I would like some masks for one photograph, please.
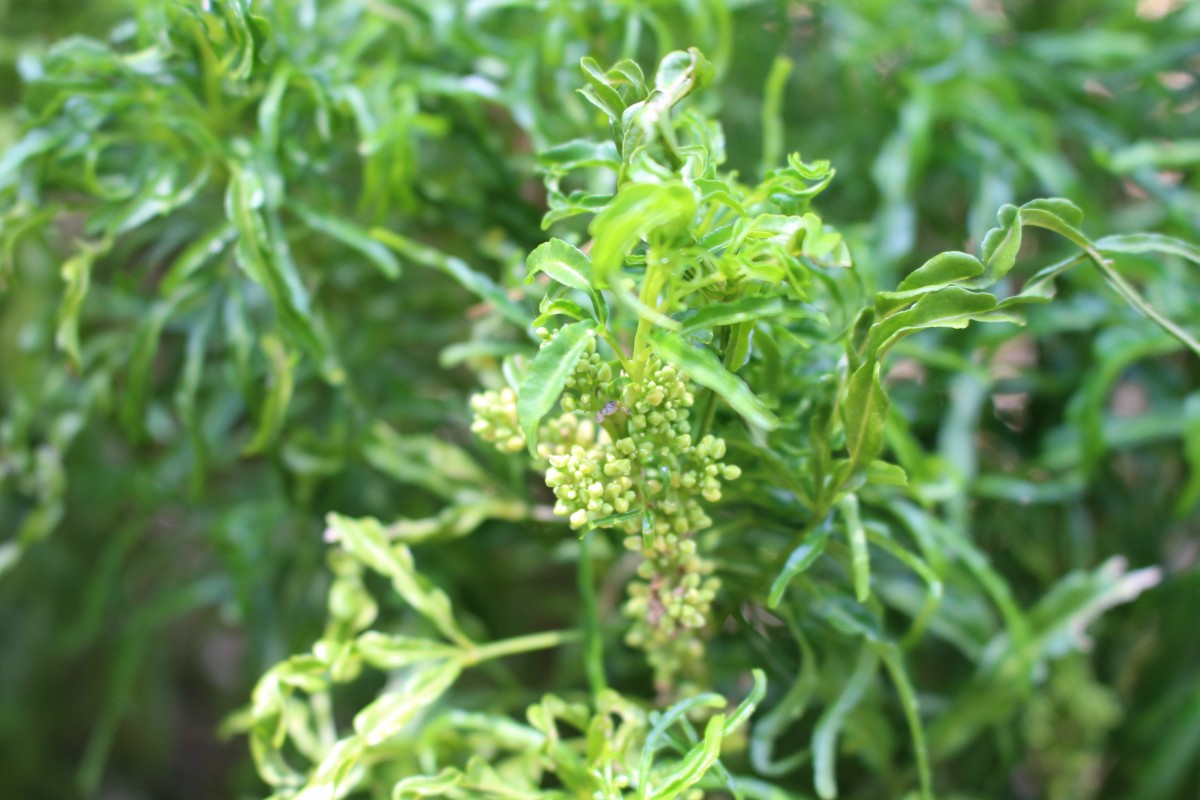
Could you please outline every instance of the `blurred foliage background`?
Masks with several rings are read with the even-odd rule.
[[[576,95],[579,57],[653,59],[670,49],[700,45],[722,72],[704,101],[724,122],[731,165],[751,177],[789,151],[832,161],[839,174],[822,200],[824,217],[842,227],[868,284],[887,289],[934,251],[973,248],[1001,204],[1056,194],[1079,202],[1094,233],[1150,230],[1200,242],[1200,5],[1162,0],[864,0],[837,2],[678,0],[604,2],[340,0],[261,3],[146,0],[0,0],[0,742],[0,797],[208,798],[259,795],[244,743],[215,735],[266,666],[309,643],[322,626],[326,585],[320,523],[326,511],[418,520],[452,537],[421,562],[462,605],[500,631],[530,627],[518,597],[536,581],[549,626],[573,600],[572,572],[555,568],[552,539],[500,518],[469,538],[479,521],[394,447],[397,433],[429,433],[466,445],[467,339],[492,337],[496,355],[520,341],[478,314],[477,300],[519,283],[525,254],[540,242],[545,202],[535,152],[589,130],[593,114]],[[934,764],[948,797],[1190,798],[1200,785],[1200,514],[1200,366],[1134,314],[1093,273],[1075,270],[1022,330],[993,326],[914,339],[889,377],[894,419],[889,449],[936,490],[950,523],[968,529],[1024,605],[1034,602],[1064,573],[1123,556],[1132,567],[1161,566],[1163,582],[1091,627],[1092,647],[1055,663],[1036,693],[988,720],[995,730]],[[1130,257],[1126,272],[1174,320],[1200,320],[1193,264]],[[910,667],[920,686],[957,667],[934,647]],[[845,797],[881,796],[879,786],[844,775]],[[375,227],[403,236],[399,255],[368,234]],[[233,251],[262,270],[255,281],[233,265]],[[1031,240],[1023,257],[1050,261]]]

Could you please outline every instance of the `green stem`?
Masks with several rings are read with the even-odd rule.
[[[655,248],[651,247],[646,257],[646,269],[639,295],[639,300],[643,306],[659,311],[658,295],[666,279],[670,265],[659,264],[660,258]],[[642,315],[639,319],[634,341],[633,353],[634,371],[629,372],[635,381],[641,381],[645,359],[645,354],[649,347],[649,338],[654,328],[653,322]]]
[[[624,350],[606,323],[596,330],[602,340],[611,348],[621,364],[626,373],[632,375],[633,365],[626,355]]]
[[[581,637],[578,631],[569,630],[544,632],[506,639],[465,650],[460,658],[464,667],[473,666],[489,660],[516,654],[554,648]]]
[[[585,666],[587,678],[593,697],[597,697],[607,689],[607,685],[604,667],[603,648],[595,583],[593,562],[589,535],[584,536],[580,544],[578,572],[579,589],[582,597],[584,614]]]

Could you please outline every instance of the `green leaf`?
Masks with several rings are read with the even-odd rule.
[[[261,347],[268,360],[268,382],[266,395],[260,413],[255,435],[242,451],[244,455],[261,454],[275,442],[284,425],[294,386],[293,374],[295,359],[278,337],[269,334],[262,337]]]
[[[866,532],[861,521],[857,497],[853,494],[848,494],[838,502],[838,508],[846,528],[847,539],[850,545],[853,581],[856,598],[859,603],[865,603],[870,595],[870,570],[869,555]]]
[[[768,596],[768,608],[774,609],[778,607],[790,582],[798,575],[810,568],[824,552],[830,529],[827,520],[808,535],[805,539],[789,556],[783,568],[773,581]]]
[[[562,173],[589,167],[604,167],[615,169],[620,166],[620,158],[612,141],[596,142],[585,139],[576,139],[541,150],[538,154],[538,161],[543,166]]]
[[[462,653],[459,647],[435,640],[401,635],[390,635],[368,630],[355,640],[356,648],[366,663],[383,670],[393,670],[423,662],[443,660]]]
[[[543,346],[534,358],[518,390],[517,413],[531,453],[536,452],[538,426],[545,415],[551,410],[561,394],[567,377],[571,375],[577,363],[595,336],[594,323],[589,320],[563,326],[551,341]]]
[[[381,228],[374,228],[369,231],[370,236],[382,242],[405,257],[423,266],[441,271],[453,279],[466,289],[489,303],[506,320],[522,328],[528,323],[528,314],[522,306],[511,299],[490,277],[473,269],[461,259],[446,254],[409,238]]]
[[[1156,141],[1140,141],[1116,151],[1108,157],[1108,167],[1119,174],[1128,174],[1144,168],[1163,169],[1187,169],[1200,162],[1200,138]]]
[[[661,93],[669,101],[669,105],[675,105],[694,90],[707,86],[713,79],[715,72],[711,63],[707,61],[697,48],[691,47],[686,52],[674,51],[663,57],[656,72],[654,81],[655,91]]]
[[[868,483],[884,486],[894,486],[903,487],[908,485],[908,477],[906,472],[901,466],[885,461],[875,460],[868,465],[866,479]]]
[[[451,767],[447,767],[434,776],[414,776],[402,779],[393,787],[392,800],[405,800],[416,797],[435,797],[440,798],[449,796],[449,790],[453,789],[461,784],[465,777],[461,771]]]
[[[888,398],[882,386],[880,364],[873,360],[867,360],[849,378],[845,398],[842,405],[842,412],[848,450],[852,466],[857,467],[870,464],[883,449],[883,431],[887,416]]]
[[[374,264],[387,278],[396,279],[401,275],[400,263],[386,246],[377,239],[372,237],[366,230],[346,220],[337,218],[293,200],[287,205],[307,226],[336,240],[362,255]]]
[[[928,749],[926,744],[924,730],[921,720],[918,696],[905,667],[902,655],[894,645],[887,644],[876,647],[892,679],[901,701],[913,746],[921,788],[921,800],[933,800],[932,779],[929,763]]]
[[[1145,233],[1117,235],[1105,237],[1095,242],[1096,248],[1104,252],[1135,253],[1154,252],[1179,256],[1200,265],[1200,246],[1183,240],[1158,234]]]
[[[622,523],[637,519],[643,516],[647,512],[642,508],[635,508],[626,512],[616,513],[590,521],[581,529],[580,538],[583,538],[586,534],[592,530],[618,526]]]
[[[94,243],[81,243],[78,252],[63,263],[60,269],[60,274],[66,285],[58,315],[58,323],[55,338],[56,344],[67,356],[76,371],[82,370],[79,340],[79,324],[83,303],[89,291],[92,269],[96,260],[106,254],[112,246],[114,240],[110,237]]]
[[[835,703],[829,707],[817,722],[812,738],[815,783],[818,795],[823,800],[831,800],[838,795],[835,770],[837,739],[849,713],[858,705],[875,676],[878,664],[878,658],[874,649],[868,642],[863,644],[856,667],[844,685]]]
[[[1177,500],[1175,509],[1178,516],[1183,517],[1200,502],[1200,392],[1194,392],[1185,399],[1183,406],[1183,417],[1185,428],[1183,439],[1184,453],[1187,460],[1189,473],[1188,478]]]
[[[963,252],[949,251],[936,255],[911,273],[899,285],[895,293],[884,293],[884,296],[905,295],[922,289],[932,290],[976,277],[984,271],[984,264],[976,257]]]
[[[436,626],[448,639],[465,648],[473,647],[471,640],[463,633],[454,619],[451,602],[445,593],[416,571],[410,550],[405,545],[394,545],[389,542],[386,531],[378,521],[372,518],[353,519],[332,513],[326,517],[329,528],[327,537],[340,543],[344,549],[371,569],[391,579],[393,587],[406,603]]]
[[[155,355],[158,351],[162,330],[167,320],[174,312],[181,297],[166,301],[160,301],[153,304],[140,325],[134,337],[127,382],[121,405],[121,421],[132,441],[140,441],[145,434],[145,411],[148,397],[152,388],[151,369]]]
[[[531,283],[538,272],[543,272],[559,283],[589,295],[594,309],[596,318],[602,325],[607,319],[607,306],[602,296],[593,284],[591,262],[586,255],[573,246],[559,239],[552,239],[531,252],[526,261],[526,284]]]
[[[1086,236],[1079,229],[1083,218],[1082,211],[1070,201],[1058,197],[1032,201],[1020,207],[1019,213],[1022,223],[1044,228],[1059,234],[1078,246],[1086,249],[1090,247],[1090,243]]]
[[[592,57],[585,57],[579,62],[589,84],[588,91],[580,91],[586,98],[609,117],[610,121],[614,123],[619,123],[626,106],[618,91],[611,86],[606,75],[597,62]]]
[[[650,800],[671,800],[680,796],[701,780],[717,761],[719,757],[725,723],[725,714],[717,714],[708,720],[703,740],[687,753],[680,764],[649,796]]]
[[[982,245],[982,259],[986,267],[986,272],[975,285],[987,287],[1002,279],[1014,267],[1021,244],[1021,222],[1018,209],[1011,205],[1004,205],[997,214],[999,227],[992,229],[985,235]]]
[[[686,717],[692,711],[703,708],[720,708],[726,705],[725,698],[710,691],[679,700],[655,718],[651,718],[654,723],[644,742],[638,768],[638,796],[644,798],[649,794],[653,755],[661,747],[670,727]]]
[[[229,244],[236,240],[238,233],[237,227],[228,221],[223,221],[207,233],[193,241],[175,260],[159,287],[161,297],[173,296],[187,280],[208,262],[225,252]]]
[[[752,730],[750,738],[750,761],[759,774],[774,776],[786,775],[801,766],[810,755],[806,750],[800,750],[775,762],[773,756],[777,739],[786,731],[787,727],[802,717],[809,703],[815,694],[820,680],[816,656],[811,645],[788,611],[780,612],[797,644],[800,654],[799,672],[788,690],[767,713],[761,716]]]
[[[538,272],[544,272],[558,282],[568,287],[587,293],[593,292],[591,263],[586,255],[573,246],[560,239],[552,239],[531,251],[526,261],[526,283],[531,283]]]
[[[697,383],[710,389],[722,398],[750,424],[765,430],[772,430],[779,426],[779,420],[753,393],[743,380],[726,369],[710,350],[690,346],[687,341],[676,333],[659,329],[655,331],[650,338],[651,345],[661,359],[678,367]]]
[[[922,296],[911,308],[893,315],[873,325],[868,336],[867,353],[880,356],[906,336],[915,332],[932,328],[964,328],[972,321],[1013,321],[1017,318],[1002,312],[999,316],[991,313],[997,310],[997,300],[992,294],[973,292],[958,286],[948,286]]]
[[[400,732],[411,720],[438,700],[456,681],[462,669],[460,662],[451,660],[413,672],[398,688],[386,692],[359,712],[353,720],[354,731],[367,747],[377,746]]]
[[[715,303],[704,307],[682,321],[680,332],[684,334],[699,330],[738,324],[763,318],[782,316],[785,312],[783,298],[776,296],[755,295],[740,298],[736,301]]]
[[[174,404],[187,431],[191,446],[193,463],[190,489],[193,497],[199,497],[202,491],[208,456],[208,447],[201,424],[200,416],[196,401],[202,379],[209,335],[218,307],[214,304],[188,334],[184,352],[184,359],[181,374],[174,397]]]
[[[606,288],[611,286],[630,251],[644,239],[661,230],[672,239],[686,230],[695,212],[695,199],[690,189],[680,183],[673,182],[662,184],[627,184],[622,187],[609,205],[593,219],[588,229],[595,241],[591,253],[596,288]]]
[[[296,343],[321,361],[327,356],[325,346],[315,329],[308,292],[289,257],[285,257],[287,250],[286,242],[273,234],[261,210],[266,200],[266,177],[256,165],[247,162],[233,164],[225,200],[227,216],[237,225],[239,236],[235,250],[238,265],[266,291],[285,329]]]
[[[724,727],[723,735],[728,735],[734,732],[748,720],[765,696],[767,687],[766,674],[760,669],[752,669],[752,676],[754,683],[750,692],[728,717]]]
[[[564,298],[551,298],[547,296],[539,303],[539,316],[535,318],[531,324],[535,329],[543,325],[554,316],[565,316],[578,321],[595,319],[595,315],[586,311],[578,304],[571,300]]]

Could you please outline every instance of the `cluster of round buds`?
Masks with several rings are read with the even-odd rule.
[[[637,500],[632,474],[633,466],[629,459],[620,457],[618,453],[598,447],[588,448],[575,444],[565,453],[550,455],[548,459],[550,466],[546,473],[546,483],[554,492],[556,499],[554,512],[561,516],[567,516],[571,527],[577,529],[598,519],[628,512]]]
[[[470,430],[483,440],[494,444],[497,449],[504,452],[519,452],[525,448],[526,440],[519,424],[516,405],[516,393],[510,388],[506,387],[498,391],[487,391],[473,395],[470,400],[470,406],[474,415]]]
[[[674,367],[651,355],[635,380],[601,358],[592,339],[566,381],[560,404],[564,414],[541,425],[537,454],[547,465],[545,481],[555,496],[554,514],[567,518],[573,530],[589,525],[618,526],[626,532],[625,546],[643,555],[637,578],[630,586],[625,612],[633,621],[625,641],[645,651],[660,689],[669,691],[680,677],[693,678],[703,673],[704,640],[712,603],[719,586],[712,563],[697,552],[696,534],[712,525],[701,501],[716,502],[721,498],[722,482],[739,478],[740,468],[723,463],[726,447],[722,439],[708,435],[693,443],[689,418],[694,399],[688,379]],[[517,422],[515,394],[509,388],[472,397],[476,419],[471,429],[503,450],[518,451],[526,445]],[[546,344],[556,333],[540,327],[536,332]],[[601,522],[615,515],[627,515],[624,519]],[[645,514],[634,516],[626,513],[641,508]]]
[[[568,413],[579,411],[589,414],[594,413],[601,409],[609,402],[608,393],[613,377],[612,367],[602,359],[596,348],[596,340],[592,337],[588,342],[587,347],[577,363],[573,371],[564,381],[564,391],[560,401],[563,411]]]
[[[712,603],[720,586],[719,580],[713,576],[713,564],[696,553],[694,540],[689,538],[681,541],[678,555],[668,566],[659,559],[644,561],[638,569],[639,580],[631,583],[625,613],[634,621],[626,637],[627,644],[646,651],[649,662],[655,673],[656,684],[664,691],[673,685],[677,675],[695,675],[702,664],[704,627],[708,624]]]

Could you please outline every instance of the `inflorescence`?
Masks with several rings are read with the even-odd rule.
[[[709,434],[694,442],[689,417],[694,398],[689,379],[654,355],[646,355],[638,379],[600,357],[593,338],[569,379],[560,401],[562,414],[541,424],[536,455],[545,466],[545,482],[555,495],[554,513],[567,519],[572,529],[615,528],[625,533],[624,547],[643,556],[623,611],[632,620],[625,642],[646,652],[661,691],[675,689],[679,680],[698,681],[704,672],[704,640],[709,630],[711,605],[720,585],[712,562],[697,549],[697,534],[713,525],[702,504],[721,499],[722,482],[738,479],[741,469],[725,462],[725,441]],[[503,451],[515,452],[526,446],[517,421],[516,393],[507,388],[475,395],[470,402],[475,418],[471,430]],[[544,346],[555,334],[539,328]]]

